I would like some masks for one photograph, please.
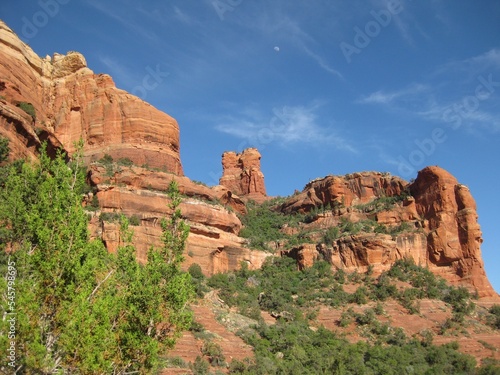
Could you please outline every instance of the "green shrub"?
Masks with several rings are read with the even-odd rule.
[[[339,326],[344,328],[346,327],[353,321],[354,313],[351,308],[346,311],[342,312],[340,319],[338,323]]]
[[[202,269],[200,265],[196,263],[194,263],[189,266],[188,271],[192,277],[192,278],[196,279],[200,279],[200,280],[205,278],[204,273],[203,275]]]
[[[34,121],[36,118],[36,112],[34,107],[31,103],[25,102],[21,102],[17,104],[17,106],[33,118]]]
[[[99,161],[100,163],[104,165],[108,165],[113,163],[113,158],[109,154],[105,154]]]
[[[384,196],[377,198],[371,202],[365,204],[355,205],[354,207],[359,210],[363,212],[369,212],[373,213],[392,209],[396,204],[403,201],[411,195],[405,190],[401,195],[393,196]]]
[[[378,302],[377,301],[376,307],[375,305],[374,311],[376,315],[383,315],[385,313],[384,308],[382,303]]]
[[[0,163],[2,163],[7,160],[8,156],[10,152],[9,143],[9,139],[2,137],[0,137]]]
[[[178,356],[175,357],[167,358],[167,367],[183,368],[187,368],[188,366],[188,364],[180,357],[176,357]]]
[[[195,375],[208,375],[209,371],[210,365],[207,360],[206,360],[200,356],[197,356],[194,363],[190,366],[190,367]]]
[[[375,322],[376,316],[374,310],[369,308],[365,310],[363,314],[357,314],[355,315],[356,321],[359,325],[367,325],[371,324]]]
[[[90,205],[86,208],[91,211],[95,211],[99,210],[100,206],[98,198],[96,194],[95,193],[92,197],[92,199]]]
[[[102,222],[116,222],[120,221],[121,215],[120,213],[112,212],[102,212],[100,215],[99,220]]]
[[[350,302],[353,303],[360,305],[366,304],[368,302],[367,298],[368,292],[367,288],[363,286],[359,286],[353,295],[350,296]]]
[[[471,296],[469,292],[466,288],[462,287],[455,288],[451,287],[447,294],[443,297],[443,301],[449,303],[453,308],[454,318],[459,322],[463,321],[463,316],[469,314],[473,312],[475,308],[475,304],[470,300]]]
[[[225,357],[223,353],[222,349],[220,345],[212,341],[206,341],[202,348],[202,354],[208,358],[209,363],[213,366],[225,366]]]
[[[141,219],[136,215],[132,215],[129,219],[129,224],[133,226],[139,226],[141,223]]]
[[[493,305],[489,310],[490,315],[491,313],[491,317],[489,320],[489,324],[495,328],[498,329],[500,329],[500,305]]]
[[[118,158],[117,164],[121,166],[125,166],[129,167],[133,165],[133,161],[129,158],[120,158],[119,160]]]
[[[324,234],[322,240],[323,243],[328,244],[332,244],[335,240],[339,238],[340,232],[339,228],[337,227],[331,227],[327,229],[327,230]]]

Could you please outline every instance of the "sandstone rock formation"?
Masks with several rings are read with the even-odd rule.
[[[414,183],[410,185],[410,190],[415,199],[417,211],[425,222],[424,228],[427,234],[427,249],[429,261],[436,267],[450,267],[459,278],[475,287],[481,296],[496,295],[485,274],[480,248],[482,241],[482,235],[477,219],[476,204],[467,187],[459,183],[451,174],[439,167],[427,167],[420,171]]]
[[[186,252],[186,267],[195,262],[202,266],[206,274],[227,271],[227,267],[238,268],[240,260],[247,262],[251,268],[259,267],[268,254],[253,251],[242,246],[245,241],[237,236],[242,225],[235,213],[229,211],[226,206],[241,214],[246,212],[245,204],[239,197],[224,186],[207,187],[193,182],[183,175],[179,151],[179,130],[176,120],[138,98],[116,88],[110,75],[95,75],[87,66],[85,58],[80,53],[70,52],[66,55],[56,54],[52,57],[40,58],[0,20],[0,135],[9,139],[12,159],[23,157],[36,158],[37,151],[43,141],[48,141],[48,151],[53,154],[58,147],[71,155],[75,149],[73,144],[81,138],[84,142],[84,156],[90,168],[89,179],[99,203],[98,213],[121,213],[139,219],[140,225],[134,227],[134,243],[139,261],[145,261],[149,247],[160,243],[161,228],[158,221],[168,214],[166,189],[173,178],[177,181],[181,194],[186,195],[180,208],[191,229]],[[114,222],[99,220],[97,216],[91,220],[91,233],[102,239],[110,251],[115,251],[120,244],[119,225]],[[116,161],[126,160],[128,167],[116,163],[107,166],[97,163],[106,154]],[[28,103],[34,111],[34,117],[19,107],[19,103]]]
[[[170,201],[166,193],[171,180],[175,181],[183,198],[180,208],[183,218],[191,228],[185,252],[186,262],[182,265],[186,269],[193,263],[199,263],[206,275],[239,268],[242,261],[247,263],[250,269],[259,268],[269,254],[259,251],[249,249],[244,246],[245,240],[237,236],[241,228],[241,222],[233,210],[245,210],[243,202],[221,185],[211,188],[192,182],[189,178],[164,172],[153,171],[137,166],[120,166],[116,164],[105,166],[99,163],[94,163],[89,166],[88,181],[94,188],[94,193],[98,200],[100,213],[121,213],[130,218],[135,217],[139,225],[133,226],[134,235],[133,240],[138,260],[142,262],[146,261],[148,248],[160,244],[161,230],[160,220],[171,215],[168,205]],[[96,218],[91,223],[91,231],[94,237],[102,238],[108,249],[113,253],[120,245],[120,229],[117,223]],[[92,199],[87,198],[87,205]]]
[[[66,55],[56,54],[52,57],[40,58],[9,29],[4,23],[0,21],[0,94],[3,98],[0,104],[2,127],[0,131],[10,139],[14,157],[25,155],[32,155],[42,140],[49,139],[54,147],[61,146],[71,154],[74,150],[74,143],[81,138],[84,140],[84,154],[87,161],[100,159],[103,155],[108,154],[115,158],[128,158],[138,165],[146,164],[152,167],[159,168],[179,175],[183,174],[179,151],[179,129],[176,121],[171,117],[138,98],[116,87],[111,77],[104,74],[96,75],[88,68],[84,57],[76,52],[70,52]],[[34,119],[15,106],[22,102],[31,104],[37,113]],[[16,130],[16,135],[12,136],[12,130]]]
[[[247,148],[240,154],[233,152],[224,152],[222,156],[223,175],[220,179],[220,185],[227,187],[231,191],[239,196],[254,200],[258,202],[263,202],[266,198],[266,191],[264,181],[264,176],[260,168],[260,162],[261,156],[257,149],[253,148]]]
[[[376,274],[386,270],[398,259],[411,258],[418,264],[445,278],[451,283],[465,285],[478,292],[480,297],[497,296],[486,276],[480,250],[481,233],[477,219],[476,206],[468,188],[460,184],[451,174],[439,167],[428,167],[419,172],[417,179],[411,185],[399,178],[376,172],[365,172],[342,176],[330,176],[309,182],[302,192],[291,197],[280,206],[283,212],[306,212],[329,205],[327,212],[317,216],[308,227],[318,229],[338,226],[342,218],[351,222],[358,222],[369,219],[392,228],[405,224],[408,230],[392,235],[373,233],[362,233],[338,238],[332,243],[322,244],[315,249],[300,247],[285,252],[297,260],[299,268],[306,267],[319,257],[328,261],[336,268],[341,268],[349,272],[356,271],[365,272],[370,265]],[[386,209],[375,210],[366,204],[381,198],[401,196],[400,202]],[[405,197],[409,192],[411,196]]]
[[[116,88],[110,76],[94,74],[88,67],[84,57],[76,52],[40,58],[0,20],[0,135],[10,140],[11,158],[27,157],[34,159],[42,142],[46,140],[49,153],[61,148],[71,155],[75,149],[74,143],[83,138],[84,157],[89,167],[89,180],[99,204],[98,213],[121,213],[140,221],[134,228],[134,240],[140,261],[145,261],[148,247],[159,243],[160,233],[159,219],[169,214],[166,190],[170,182],[175,179],[184,198],[180,208],[191,228],[186,251],[186,267],[195,262],[200,264],[206,274],[239,268],[240,262],[247,262],[251,268],[259,267],[270,254],[246,248],[246,241],[238,236],[242,225],[236,213],[246,214],[245,201],[250,199],[260,202],[268,199],[260,166],[261,154],[255,149],[247,149],[241,153],[227,152],[222,155],[223,174],[219,186],[209,187],[194,183],[183,174],[179,151],[179,127],[174,119],[136,97]],[[288,198],[280,207],[283,213],[307,213],[321,208],[324,212],[306,225],[317,232],[310,237],[316,244],[304,244],[288,250],[286,254],[297,259],[300,268],[310,266],[316,257],[326,259],[335,267],[351,271],[364,271],[371,265],[376,272],[388,269],[395,260],[408,257],[454,283],[462,283],[476,289],[480,296],[496,296],[485,274],[480,249],[482,240],[474,201],[468,189],[447,172],[437,167],[429,167],[420,172],[414,183],[410,184],[400,178],[377,172],[364,172],[341,176],[329,176],[309,182],[303,191]],[[339,225],[341,219],[352,221],[371,220],[391,228],[407,223],[407,230],[393,235],[362,232],[323,243],[321,234],[328,228]],[[118,225],[112,221],[99,220],[96,213],[91,222],[92,234],[104,241],[110,251],[115,251],[120,242]],[[368,203],[388,197],[400,197],[397,204],[381,210],[366,209]],[[98,162],[106,153],[116,162],[108,166]],[[282,244],[276,242],[276,251],[284,251]],[[88,195],[87,204],[91,203],[92,195]]]
[[[397,177],[378,172],[363,172],[340,176],[330,176],[313,180],[306,185],[303,191],[295,195],[284,204],[282,208],[283,212],[307,212],[316,207],[320,207],[328,205],[332,207],[345,206],[345,207],[368,202],[378,197],[400,195],[403,191],[407,183],[403,180]]]

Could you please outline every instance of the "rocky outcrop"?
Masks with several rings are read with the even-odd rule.
[[[52,57],[40,58],[9,29],[4,23],[0,21],[0,94],[3,98],[0,109],[1,121],[3,125],[1,132],[10,139],[13,151],[12,157],[32,155],[42,140],[49,139],[54,146],[62,146],[70,155],[75,149],[74,144],[81,138],[84,142],[84,154],[87,161],[98,160],[107,153],[116,159],[128,158],[136,164],[159,168],[179,175],[183,174],[179,151],[179,129],[176,121],[171,117],[138,98],[116,87],[111,77],[104,74],[95,74],[88,68],[84,57],[76,52],[70,52],[66,55],[56,54]],[[16,106],[20,103],[31,103],[35,112],[36,116],[29,116]],[[8,136],[12,129],[18,130],[16,136]]]
[[[426,244],[425,235],[421,233],[406,233],[394,237],[386,234],[364,233],[362,234],[343,237],[335,241],[330,246],[324,245],[317,248],[323,259],[327,260],[338,269],[343,269],[349,272],[366,272],[370,266],[376,274],[388,270],[395,261],[400,259],[409,258],[413,259],[415,263],[421,266],[427,266],[428,262],[426,254]]]
[[[219,180],[220,185],[227,187],[230,191],[239,196],[261,202],[266,199],[266,191],[264,181],[264,176],[260,168],[260,162],[261,156],[257,149],[253,148],[247,148],[240,154],[233,152],[223,152],[222,159],[223,175]]]
[[[490,284],[485,274],[480,248],[482,241],[482,234],[477,219],[476,204],[467,187],[459,183],[451,174],[439,167],[427,167],[420,171],[414,183],[410,185],[410,191],[414,197],[417,211],[425,221],[424,228],[427,234],[427,249],[429,261],[437,267],[450,267],[460,279],[475,287],[481,296],[487,296],[496,294]]]
[[[287,213],[294,212],[308,212],[316,207],[330,206],[331,207],[347,207],[358,204],[369,202],[378,197],[400,195],[404,190],[407,183],[403,180],[399,178],[388,174],[377,172],[363,172],[340,176],[329,176],[311,181],[305,187],[302,192],[296,194],[285,202],[282,207],[282,211]]]
[[[259,268],[269,254],[244,247],[245,240],[237,236],[241,228],[241,223],[234,211],[241,208],[244,212],[244,203],[223,186],[209,187],[193,182],[187,177],[164,172],[154,171],[135,166],[121,166],[117,163],[106,165],[94,163],[89,166],[88,181],[93,187],[101,215],[119,213],[135,219],[133,242],[137,252],[137,259],[142,262],[146,261],[148,248],[161,245],[161,220],[171,214],[167,192],[171,181],[175,181],[183,198],[179,208],[183,218],[190,227],[190,232],[185,252],[186,260],[182,266],[186,269],[193,263],[199,263],[206,275],[239,268],[242,261],[246,262],[250,269]],[[119,224],[97,217],[91,223],[91,231],[94,237],[102,238],[109,251],[114,252],[121,245]],[[93,197],[89,196],[86,203],[90,205]]]
[[[317,248],[318,246],[311,244],[302,244],[301,246],[295,247],[290,250],[284,251],[281,252],[281,256],[287,256],[292,258],[296,260],[299,271],[309,267],[311,267],[314,263],[314,262],[320,259],[320,253]]]
[[[322,207],[323,213],[317,214],[307,226],[316,231],[339,225],[342,219],[351,222],[371,221],[389,228],[406,228],[397,234],[363,233],[341,237],[330,243],[323,244],[307,251],[299,247],[285,254],[296,259],[300,268],[305,267],[318,257],[328,260],[334,267],[352,271],[366,271],[370,266],[376,274],[386,270],[398,259],[411,258],[419,265],[424,266],[454,284],[461,284],[476,290],[481,297],[497,296],[486,276],[480,250],[481,232],[477,219],[476,206],[468,188],[458,182],[451,174],[439,167],[428,167],[419,172],[417,179],[411,185],[399,178],[376,172],[357,173],[345,176],[329,176],[309,182],[303,191],[294,195],[282,204],[281,209],[284,213],[307,212]],[[375,205],[377,198],[398,197],[398,202],[383,208]],[[321,237],[316,237],[316,241],[321,241]]]

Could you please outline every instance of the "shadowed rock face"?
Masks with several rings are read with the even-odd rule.
[[[223,175],[220,180],[219,184],[226,187],[231,191],[239,196],[254,200],[260,202],[266,199],[266,191],[264,181],[264,176],[260,168],[260,162],[261,156],[257,149],[253,148],[245,149],[241,154],[233,152],[227,152],[223,153],[222,158]]]

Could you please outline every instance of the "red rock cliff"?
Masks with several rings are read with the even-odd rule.
[[[307,227],[317,230],[337,226],[341,219],[356,222],[369,219],[393,228],[405,223],[408,230],[396,235],[365,233],[342,237],[330,243],[318,245],[316,253],[310,249],[306,252],[300,247],[287,253],[298,260],[300,267],[304,267],[320,254],[335,267],[351,271],[359,270],[364,271],[371,265],[376,273],[386,270],[397,260],[403,258],[412,258],[416,264],[427,267],[433,272],[456,284],[462,284],[476,290],[481,297],[497,296],[486,276],[480,250],[482,240],[480,228],[477,219],[476,205],[467,187],[460,184],[451,174],[439,167],[428,167],[420,171],[415,181],[411,185],[400,178],[376,172],[368,172],[356,173],[344,176],[330,176],[314,180],[307,184],[303,191],[292,196],[282,204],[281,209],[285,213],[308,212],[315,208],[330,206],[331,210],[325,210]],[[404,192],[412,195],[387,209],[366,211],[362,208],[364,203],[372,202],[381,197],[399,196]]]
[[[4,23],[0,21],[0,95],[4,98],[0,101],[1,129],[2,134],[10,139],[14,157],[31,154],[40,142],[47,138],[55,147],[60,145],[71,154],[74,150],[74,143],[82,137],[85,143],[84,153],[87,160],[97,160],[107,153],[114,158],[128,158],[138,165],[146,164],[152,167],[159,168],[179,175],[183,174],[179,152],[179,128],[176,121],[171,117],[138,98],[116,87],[111,77],[104,74],[95,74],[87,67],[85,59],[80,53],[70,52],[66,55],[56,54],[52,57],[40,58],[9,29]],[[32,103],[37,117],[33,118],[17,107],[20,102]]]
[[[407,182],[397,177],[378,172],[362,172],[341,176],[328,176],[324,178],[319,178],[312,181],[307,184],[302,192],[296,194],[286,201],[282,208],[284,212],[307,212],[314,208],[329,205],[333,207],[341,205],[346,207],[357,204],[369,202],[378,197],[398,195],[402,193]]]
[[[450,267],[461,280],[474,286],[479,292],[483,296],[496,294],[488,280],[485,273],[480,247],[482,241],[482,234],[477,219],[476,204],[467,187],[459,183],[451,174],[439,167],[427,167],[420,171],[414,183],[410,185],[411,192],[415,199],[417,211],[424,220],[424,227],[427,233],[427,250],[430,263],[438,267]]]

